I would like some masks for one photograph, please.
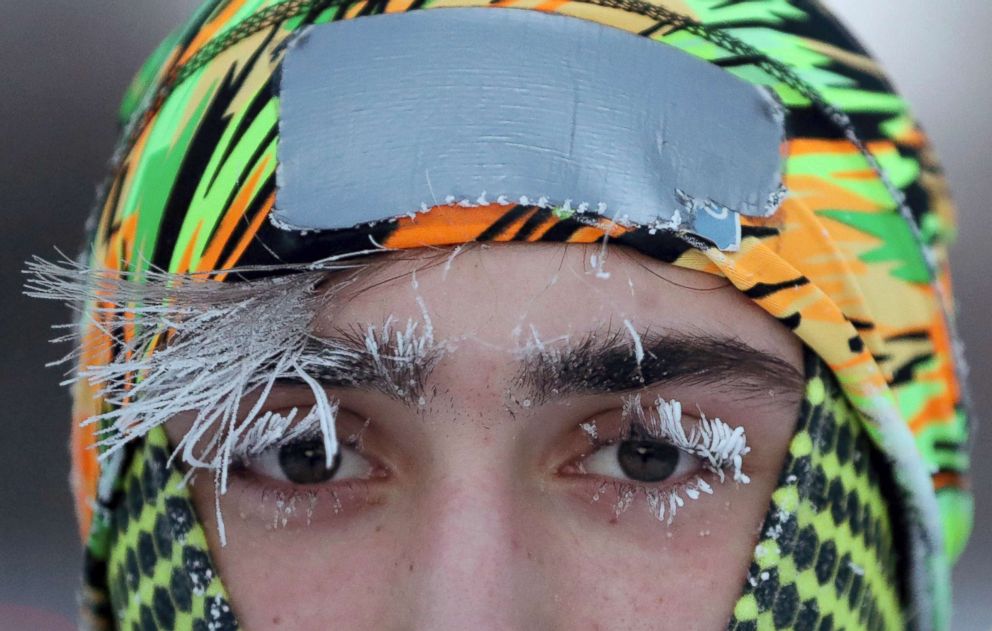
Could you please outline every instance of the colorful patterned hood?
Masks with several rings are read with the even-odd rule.
[[[126,127],[92,225],[88,265],[140,275],[156,269],[178,274],[203,271],[217,281],[234,282],[252,273],[230,274],[229,270],[310,262],[378,248],[401,249],[485,241],[596,242],[606,238],[672,264],[721,276],[788,327],[829,366],[870,437],[891,462],[911,532],[915,595],[931,600],[935,627],[947,622],[949,565],[962,552],[971,526],[971,499],[967,484],[969,423],[962,383],[946,249],[954,234],[954,213],[936,157],[925,137],[873,58],[814,0],[502,0],[492,3],[469,0],[227,0],[210,2],[157,49],[129,89],[120,115]],[[751,197],[764,201],[747,210],[726,204],[753,175],[728,176],[723,197],[692,194],[690,181],[672,197],[684,212],[659,211],[650,222],[622,196],[603,208],[588,198],[541,197],[522,184],[506,194],[449,190],[441,177],[431,204],[391,207],[346,221],[332,209],[314,211],[325,219],[300,221],[287,191],[302,167],[290,163],[290,97],[282,91],[300,76],[287,60],[305,46],[314,47],[325,23],[365,20],[383,25],[396,14],[414,13],[428,26],[453,6],[502,16],[521,9],[657,47],[663,64],[700,64],[769,106],[763,119],[782,133],[770,141],[774,180]],[[116,471],[100,458],[98,425],[80,423],[107,410],[98,386],[82,380],[76,385],[73,430],[73,485],[83,537],[100,537],[101,490],[112,486]],[[81,365],[107,362],[114,349],[96,325],[85,320]],[[340,111],[344,130],[363,126],[363,112]],[[325,63],[344,73],[356,60],[330,57]],[[442,51],[459,33],[438,32],[435,46]],[[730,156],[737,149],[717,138],[708,145]],[[349,154],[325,148],[328,157],[347,166]],[[733,172],[739,159],[719,168]],[[707,216],[726,222],[709,227]]]

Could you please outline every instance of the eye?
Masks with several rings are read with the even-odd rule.
[[[352,445],[341,444],[328,468],[323,440],[319,437],[301,439],[268,449],[246,463],[247,469],[261,476],[298,485],[316,485],[336,479],[365,478],[372,473],[373,465],[356,451]]]
[[[698,469],[702,463],[700,459],[663,440],[655,439],[641,435],[632,436],[603,446],[582,461],[581,466],[586,473],[628,481],[647,483],[656,483],[671,479],[679,479]]]

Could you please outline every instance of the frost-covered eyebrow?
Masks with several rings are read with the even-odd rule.
[[[757,349],[737,339],[697,333],[638,333],[633,339],[629,329],[591,331],[581,338],[531,346],[519,354],[519,368],[510,386],[537,404],[574,395],[623,393],[662,383],[674,383],[731,389],[740,398],[765,397],[770,390],[785,397],[799,397],[804,381],[803,375],[780,357]],[[304,353],[307,373],[325,387],[345,387],[379,392],[412,406],[422,406],[430,377],[444,351],[427,332],[420,334],[408,324],[405,331],[382,327],[340,329],[329,335],[308,339]],[[279,381],[293,383],[296,379],[289,377]]]
[[[306,372],[324,387],[344,387],[377,391],[410,405],[422,405],[427,381],[443,350],[435,344],[429,331],[418,331],[412,321],[404,328],[394,328],[389,324],[379,327],[340,329],[329,335],[311,337],[306,341],[304,353]],[[283,383],[302,383],[302,380],[290,377],[279,380]]]
[[[532,401],[546,402],[569,395],[621,393],[663,383],[672,383],[730,388],[739,397],[767,396],[768,391],[799,397],[804,381],[803,375],[783,359],[755,348],[737,339],[700,334],[643,332],[636,335],[636,345],[627,330],[592,331],[576,342],[541,346],[526,352],[515,382]]]

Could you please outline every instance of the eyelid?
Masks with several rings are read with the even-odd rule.
[[[355,448],[355,443],[351,441],[340,441],[338,449],[338,453],[341,460],[333,476],[318,485],[326,485],[345,480],[368,479],[373,473],[376,466]],[[290,481],[282,471],[282,467],[279,461],[279,452],[287,443],[270,446],[259,454],[240,463],[240,465],[258,477],[274,481],[284,485],[303,486]]]
[[[585,434],[582,438],[597,451],[605,447],[620,443],[636,435],[667,443],[693,457],[698,464],[694,473],[682,471],[681,477],[672,476],[656,483],[590,474],[582,469],[582,461],[590,456],[587,449],[560,468],[559,473],[579,479],[600,480],[591,498],[596,502],[611,485],[616,492],[615,514],[617,518],[630,507],[635,496],[643,495],[650,513],[659,521],[671,524],[676,514],[688,500],[696,500],[704,494],[714,494],[714,489],[709,482],[723,483],[728,477],[741,484],[749,483],[750,479],[742,470],[743,457],[750,452],[743,426],[732,427],[717,417],[708,418],[701,409],[698,417],[690,417],[690,422],[684,424],[680,403],[676,400],[666,400],[658,395],[651,406],[642,406],[639,395],[625,399],[622,410],[613,409],[593,416],[575,428],[575,432]]]
[[[248,473],[262,480],[281,485],[301,486],[287,479],[282,475],[278,459],[280,449],[288,445],[302,442],[323,436],[317,417],[313,417],[308,420],[314,404],[312,395],[306,396],[309,391],[290,386],[288,394],[292,399],[281,396],[286,392],[274,390],[267,399],[266,404],[252,422],[252,426],[242,430],[246,443],[241,449],[235,452],[232,468],[241,473]],[[364,436],[369,426],[369,419],[365,419],[348,408],[337,406],[335,413],[335,424],[338,446],[337,453],[348,459],[347,463],[343,461],[332,478],[320,484],[329,485],[344,479],[353,480],[370,479],[370,475],[345,477],[340,473],[342,469],[346,472],[356,467],[355,458],[359,459],[368,465],[369,472],[381,473],[387,469],[381,462],[366,451],[364,444]],[[292,417],[280,434],[266,434],[259,425],[269,415],[278,415],[283,418]]]
[[[672,443],[646,435],[639,437],[637,433],[633,431],[627,435],[599,444],[594,452],[584,457],[577,465],[583,472],[593,475],[598,475],[638,485],[657,487],[673,485],[688,478],[691,474],[700,470],[702,463],[700,458],[675,446],[680,452],[679,462],[675,469],[670,476],[657,482],[648,482],[627,478],[619,464],[618,453],[621,445],[628,440],[637,439],[667,444]]]

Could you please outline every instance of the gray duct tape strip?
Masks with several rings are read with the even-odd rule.
[[[780,147],[784,137],[783,109],[762,89],[663,43],[582,19],[519,9],[455,8],[364,17],[312,27],[294,41],[284,58],[280,89],[280,130],[276,224],[289,229],[338,229],[395,217],[440,204],[530,200],[556,206],[566,202],[632,225],[688,230],[724,249],[736,249],[740,236],[739,214],[764,216],[776,211],[782,196]]]

